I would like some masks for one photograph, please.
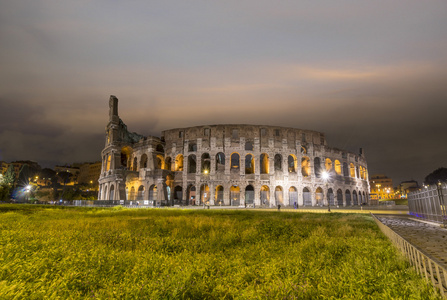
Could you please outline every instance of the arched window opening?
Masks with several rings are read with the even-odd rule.
[[[115,195],[114,185],[112,185],[110,186],[109,195],[109,200],[115,200],[114,197],[115,196],[114,193]]]
[[[199,205],[205,204],[203,205],[209,205],[209,186],[206,184],[202,184],[200,190],[200,201]]]
[[[131,150],[130,147],[126,147],[128,146],[121,148],[120,158],[120,162],[122,167],[126,168],[130,168],[131,166],[127,164],[130,157]]]
[[[304,206],[312,206],[312,202],[310,190],[306,187],[303,190],[303,202]]]
[[[245,158],[245,174],[254,174],[255,172],[255,163],[253,155],[249,154],[247,154]]]
[[[351,206],[351,194],[349,190],[346,190],[345,192],[346,202],[346,206]]]
[[[134,157],[133,164],[133,169],[131,170],[136,171],[137,171],[137,157]]]
[[[215,205],[223,205],[224,203],[223,199],[224,195],[224,190],[223,186],[219,185],[216,187],[215,194]]]
[[[254,188],[252,185],[247,185],[245,189],[245,203],[248,205],[252,205],[254,202],[254,197],[255,193]]]
[[[350,163],[350,176],[354,178],[356,177],[356,171],[355,167],[353,163]]]
[[[283,190],[281,186],[277,186],[275,189],[275,197],[276,205],[279,205],[284,206]]]
[[[111,156],[109,153],[107,156],[106,171],[109,171],[111,168]]]
[[[230,205],[233,206],[239,206],[240,204],[240,187],[235,185],[232,185],[230,189],[230,201],[231,201]]]
[[[204,174],[209,174],[211,166],[211,164],[210,155],[207,153],[203,153],[201,159],[201,173]]]
[[[177,156],[175,160],[175,170],[173,171],[183,171],[183,162],[184,158],[182,154],[181,154],[177,155]]]
[[[231,156],[231,170],[238,170],[240,167],[240,157],[238,153],[233,153]]]
[[[348,166],[346,162],[344,162],[343,165],[343,176],[348,177],[349,177],[349,171]]]
[[[181,186],[175,186],[174,190],[174,194],[173,196],[174,200],[174,204],[182,204],[183,196],[183,190]]]
[[[157,186],[155,185],[151,185],[149,191],[149,200],[157,200]]]
[[[340,175],[342,174],[341,165],[340,161],[339,160],[335,160],[334,171],[335,169],[336,174]]]
[[[337,191],[337,205],[339,206],[343,206],[343,193],[341,189],[340,189],[338,190]]]
[[[326,157],[325,164],[325,168],[327,172],[330,172],[332,168],[332,163],[331,159],[327,158]]]
[[[269,158],[268,154],[262,153],[260,157],[260,161],[261,165],[260,164],[261,169],[260,170],[260,174],[269,174]]]
[[[324,197],[323,196],[323,191],[321,187],[318,187],[315,192],[316,205],[319,206],[323,206],[324,203],[323,202]]]
[[[297,159],[295,155],[292,154],[288,156],[288,169],[289,173],[296,173],[297,167]]]
[[[329,188],[327,194],[327,200],[329,205],[331,206],[335,205],[334,198],[334,194],[332,188]]]
[[[293,205],[296,208],[298,208],[298,193],[296,188],[292,186],[292,187],[289,188],[289,205]]]
[[[164,149],[162,145],[160,144],[159,143],[156,147],[156,152],[159,152],[164,153]]]
[[[192,185],[189,185],[187,189],[187,194],[186,205],[195,205],[196,193],[196,187]]]
[[[220,152],[216,154],[216,171],[221,171],[222,173],[225,169],[225,157],[224,153]]]
[[[171,157],[167,157],[165,160],[165,169],[171,171],[172,163],[172,161]]]
[[[130,193],[130,200],[136,200],[136,196],[135,189],[136,188],[132,187]]]
[[[196,173],[196,164],[197,164],[196,160],[196,156],[193,154],[192,154],[188,156],[188,173],[191,174]]]
[[[301,167],[302,175],[303,177],[307,177],[310,176],[310,161],[309,157],[305,156],[303,157],[302,158]]]
[[[357,206],[358,204],[357,192],[354,190],[352,194],[353,201],[353,205]]]
[[[322,177],[321,176],[321,161],[319,157],[315,157],[314,160],[314,168],[315,176],[318,178]]]
[[[263,205],[269,207],[270,205],[270,191],[268,186],[265,185],[261,187],[260,193],[260,197],[261,205]]]
[[[156,156],[156,160],[155,169],[164,169],[166,168],[165,165],[164,157],[162,155],[158,154]]]
[[[274,167],[275,171],[282,171],[282,156],[280,154],[276,154],[274,158]]]
[[[140,159],[140,168],[147,168],[147,164],[148,158],[146,154],[143,154]]]
[[[141,185],[138,190],[137,199],[135,200],[143,200],[144,198],[144,186]]]

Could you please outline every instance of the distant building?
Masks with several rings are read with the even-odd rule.
[[[97,190],[99,185],[98,182],[101,172],[102,163],[99,160],[98,162],[90,163],[85,163],[80,166],[79,171],[78,180],[78,184],[85,184],[90,185],[93,189]]]
[[[404,181],[400,183],[397,189],[401,195],[401,198],[407,198],[407,195],[411,192],[412,192],[416,191],[420,189],[420,187],[417,181],[413,180],[409,180],[411,181]]]
[[[0,161],[0,171],[3,176],[6,172],[9,166],[9,164],[3,161]]]
[[[18,178],[20,171],[25,164],[33,171],[38,172],[41,170],[41,166],[36,162],[26,160],[28,161],[16,161],[9,163],[4,162],[0,162],[0,169],[2,174],[4,175],[11,164],[12,166],[13,164],[15,175],[16,173],[16,178]]]
[[[371,199],[376,200],[389,199],[393,199],[394,197],[394,192],[392,179],[382,174],[375,174],[377,175],[372,175],[370,178],[370,186],[371,192],[370,190]]]
[[[78,180],[78,176],[80,172],[80,168],[78,167],[71,166],[65,165],[67,166],[55,166],[55,168],[54,169],[57,174],[61,172],[67,172],[72,174],[72,176],[69,181],[65,183],[67,185],[73,185],[77,184]],[[63,182],[61,178],[58,178],[58,183],[60,184],[64,184],[64,182]]]

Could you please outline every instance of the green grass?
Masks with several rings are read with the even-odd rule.
[[[419,277],[379,230],[370,216],[357,214],[325,214],[218,210],[124,209],[52,208],[28,205],[0,205],[0,299],[244,299],[439,299],[431,288]]]

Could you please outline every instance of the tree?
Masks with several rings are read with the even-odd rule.
[[[2,181],[0,187],[0,200],[2,200],[6,201],[11,199],[11,192],[13,189],[14,185],[16,181],[16,175],[14,169],[14,165],[10,164],[7,170],[2,179]]]
[[[438,183],[439,181],[444,182],[446,182],[447,180],[447,168],[439,168],[437,169],[425,177],[424,183],[429,185],[433,185]]]
[[[61,180],[64,184],[64,186],[68,183],[73,176],[74,175],[69,172],[64,171],[57,173],[57,175]]]

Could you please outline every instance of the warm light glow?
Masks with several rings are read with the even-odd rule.
[[[208,174],[208,170],[204,170],[204,174]]]
[[[25,189],[26,189],[26,192],[29,192],[31,189],[31,185],[27,185]]]

